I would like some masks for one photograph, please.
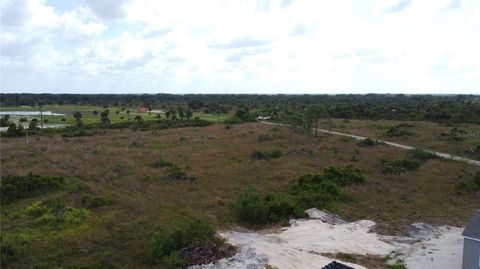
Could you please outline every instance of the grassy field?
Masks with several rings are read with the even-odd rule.
[[[138,115],[142,117],[142,119],[147,121],[156,119],[158,113],[159,115],[164,118],[166,113],[158,112],[137,113],[137,107],[122,107],[114,106],[105,108],[101,106],[81,105],[44,105],[42,110],[65,115],[44,115],[43,118],[51,124],[68,124],[70,125],[75,124],[75,119],[72,114],[77,111],[82,113],[82,122],[85,124],[90,124],[101,123],[100,113],[106,109],[109,109],[109,118],[112,123],[116,123],[130,121],[134,121],[134,118]],[[214,114],[198,113],[193,113],[193,117],[198,117],[201,119],[213,122],[219,122],[224,120],[230,116],[227,114]],[[39,107],[21,106],[0,107],[0,111],[39,111]],[[40,116],[27,116],[28,123],[33,118],[40,118]],[[16,116],[12,119],[17,120],[21,117],[20,116]],[[97,115],[92,114],[94,111],[98,111]],[[126,112],[130,110],[130,114]]]
[[[338,167],[353,164],[366,173],[366,184],[349,186],[347,190],[353,200],[339,204],[334,211],[349,220],[370,219],[378,222],[378,231],[387,234],[402,234],[409,223],[422,221],[435,224],[463,225],[480,205],[478,193],[458,195],[454,187],[464,174],[474,172],[477,168],[463,163],[437,159],[429,160],[416,171],[397,175],[381,174],[380,158],[400,158],[406,155],[406,151],[383,145],[371,147],[359,147],[354,140],[328,135],[315,138],[286,127],[276,127],[258,123],[250,123],[225,128],[221,123],[202,128],[169,129],[158,131],[107,130],[101,135],[66,139],[59,136],[47,137],[40,136],[27,145],[23,139],[9,138],[2,140],[1,166],[3,175],[23,175],[29,172],[45,175],[60,175],[73,178],[84,186],[75,192],[66,191],[23,200],[2,206],[1,221],[3,240],[15,250],[17,259],[12,262],[12,268],[41,263],[48,268],[55,266],[85,266],[89,268],[151,268],[145,259],[148,242],[153,232],[176,220],[195,217],[205,217],[221,229],[231,229],[237,227],[230,212],[230,204],[247,185],[263,193],[284,189],[295,178],[306,173],[318,171],[330,165]],[[34,222],[26,215],[26,208],[36,202],[57,199],[74,208],[80,208],[85,195],[100,197],[111,197],[113,203],[89,210],[87,214],[72,225],[54,229]],[[152,167],[153,162],[166,159],[196,179],[192,181],[181,181],[164,180],[166,169]],[[283,152],[280,158],[265,160],[251,160],[250,156],[256,150],[268,150],[279,149]],[[346,124],[357,126],[357,121],[335,121],[335,125]],[[259,139],[266,136],[271,139]]]
[[[330,129],[336,131],[395,142],[399,143],[433,150],[457,155],[480,160],[480,155],[470,153],[470,150],[476,146],[480,146],[480,126],[473,124],[462,124],[451,126],[430,122],[380,120],[376,121],[366,120],[350,120],[334,119],[331,124],[327,121],[323,121],[318,128]],[[403,124],[405,127],[399,127],[411,133],[408,135],[396,137],[386,135],[390,127],[398,126]],[[461,130],[456,139],[449,135],[453,128]],[[462,130],[466,133],[461,132]]]

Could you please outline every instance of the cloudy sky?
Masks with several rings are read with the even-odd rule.
[[[480,0],[287,0],[227,1],[207,0],[203,1],[113,0],[27,0],[1,0],[0,4],[1,16],[1,69],[0,88],[2,92],[103,93],[380,93],[480,93]]]

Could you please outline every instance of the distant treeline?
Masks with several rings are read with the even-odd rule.
[[[186,105],[195,110],[202,110],[212,113],[223,113],[231,111],[240,106],[246,107],[252,111],[279,118],[283,118],[302,113],[307,106],[314,104],[323,105],[326,109],[330,117],[339,118],[374,119],[413,120],[425,120],[439,122],[447,122],[458,123],[462,122],[475,123],[480,123],[480,95],[406,95],[400,94],[332,95],[258,95],[206,94],[202,95],[192,94],[183,95],[159,94],[124,95],[120,94],[0,94],[0,102],[2,106],[32,106],[40,104],[70,104],[116,106],[145,106],[151,108],[167,108],[171,106]]]

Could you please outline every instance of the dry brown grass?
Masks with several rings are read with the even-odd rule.
[[[369,120],[350,120],[346,121],[339,119],[335,119],[332,126],[326,121],[321,124],[320,128],[332,128],[332,130],[373,138],[381,139],[413,146],[430,149],[452,154],[478,159],[478,157],[465,153],[475,145],[480,145],[480,125],[470,124],[460,124],[452,126],[430,122],[408,121],[379,120],[375,121]],[[407,123],[414,126],[408,129],[408,130],[414,133],[412,136],[394,137],[387,137],[383,136],[388,127],[395,126],[402,123]],[[448,134],[455,127],[467,131],[463,141],[453,141],[449,140],[445,137],[441,137],[442,132]]]
[[[348,188],[355,201],[338,205],[337,212],[346,219],[370,219],[379,223],[379,231],[386,233],[402,233],[407,224],[418,221],[426,221],[431,223],[460,225],[465,223],[474,210],[480,207],[479,195],[468,195],[460,196],[454,193],[453,187],[459,175],[464,171],[474,171],[474,167],[458,162],[439,160],[429,161],[416,172],[399,175],[384,175],[380,173],[379,158],[401,158],[406,151],[382,145],[371,148],[361,148],[352,140],[324,134],[317,138],[298,133],[286,127],[275,127],[278,131],[272,131],[272,126],[253,123],[235,126],[227,131],[222,124],[201,128],[174,129],[151,132],[138,132],[127,130],[111,130],[103,135],[64,139],[60,137],[40,137],[26,146],[23,139],[6,139],[1,142],[1,174],[23,175],[30,172],[42,174],[72,176],[83,180],[94,194],[112,195],[117,203],[94,213],[98,217],[108,215],[107,221],[98,222],[84,237],[65,238],[56,245],[32,244],[30,255],[37,256],[49,251],[55,253],[60,246],[64,249],[58,257],[52,254],[50,259],[63,259],[70,253],[67,262],[76,264],[103,259],[106,254],[118,267],[149,267],[145,262],[145,253],[148,240],[154,231],[176,219],[197,216],[206,217],[223,229],[235,227],[228,206],[245,186],[251,186],[263,193],[283,189],[296,177],[308,172],[318,171],[327,166],[342,166],[353,163],[365,172],[368,179],[367,183]],[[160,177],[164,172],[160,169],[150,167],[151,162],[166,158],[197,177],[194,182],[154,180],[145,178]],[[275,148],[281,149],[284,155],[277,159],[253,161],[249,158],[253,150],[271,150]],[[273,141],[260,142],[256,139],[260,134],[278,135]],[[3,208],[3,212],[27,205],[20,203]],[[352,163],[351,156],[359,150],[359,160]],[[86,248],[90,250],[77,255],[78,251]]]

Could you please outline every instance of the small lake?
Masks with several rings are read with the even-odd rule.
[[[43,129],[52,128],[60,128],[68,126],[68,124],[60,124],[44,123],[43,125]],[[0,127],[0,132],[6,132],[8,128],[8,127]],[[28,129],[28,123],[24,123],[22,124],[25,129]],[[38,128],[41,128],[40,123],[38,124]]]
[[[0,116],[6,115],[15,116],[40,116],[41,111],[0,111]],[[43,111],[43,115],[48,116],[63,116],[66,114],[53,113],[55,112],[49,111]]]

